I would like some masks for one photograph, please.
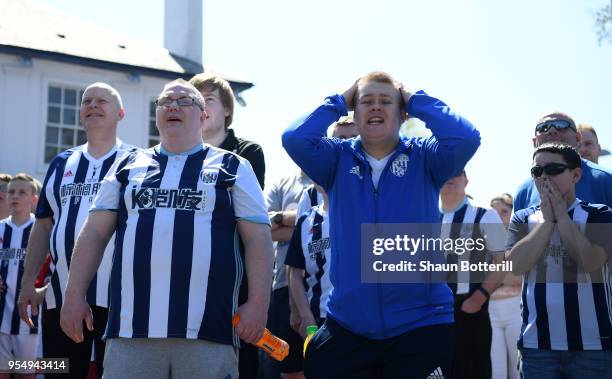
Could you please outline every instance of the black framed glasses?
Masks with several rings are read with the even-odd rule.
[[[567,169],[572,169],[569,166],[561,163],[550,163],[543,166],[536,165],[531,168],[531,173],[532,177],[537,178],[541,177],[544,172],[549,176],[555,176],[560,174]]]
[[[155,100],[156,107],[163,107],[167,108],[171,106],[174,102],[180,107],[188,107],[194,105],[201,109],[203,112],[203,106],[199,103],[197,99],[193,97],[181,97],[176,99],[172,99],[168,97],[162,97],[164,98],[159,98]]]
[[[569,128],[576,132],[576,128],[573,123],[567,120],[560,119],[558,120],[551,120],[547,121],[537,124],[536,129],[535,127],[536,134],[540,134],[548,132],[550,128],[554,128],[557,130],[561,130]]]

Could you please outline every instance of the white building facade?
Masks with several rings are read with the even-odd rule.
[[[203,70],[201,61],[202,41],[201,18],[193,17],[187,19],[166,17],[166,32],[177,33],[177,24],[193,33],[190,40],[196,47],[189,59],[172,52],[178,48],[184,55],[186,46],[174,46],[171,40],[165,40],[166,48],[151,46],[124,37],[79,19],[68,16],[29,0],[0,0],[0,64],[0,172],[12,174],[25,172],[42,180],[49,162],[57,153],[85,142],[85,133],[79,122],[79,109],[82,92],[87,85],[100,81],[110,84],[121,93],[127,116],[119,124],[118,135],[121,140],[137,146],[148,147],[157,143],[159,139],[154,120],[155,109],[153,102],[165,83],[179,77],[187,79]],[[184,7],[183,12],[201,11],[201,0],[171,0],[174,9]],[[251,87],[251,83],[227,77],[238,97],[240,92]]]

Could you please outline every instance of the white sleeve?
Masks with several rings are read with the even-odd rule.
[[[266,224],[270,225],[268,214],[264,199],[263,193],[251,166],[248,161],[242,159],[238,167],[236,180],[232,188],[232,196],[234,211],[237,219],[262,224]]]
[[[120,191],[121,184],[118,182],[115,169],[111,169],[109,174],[104,178],[101,184],[90,210],[90,212],[103,210],[108,211],[119,211]]]
[[[296,219],[296,225],[300,216],[307,212],[311,207],[311,202],[310,198],[308,194],[308,188],[310,187],[306,187],[306,188],[302,193],[299,200],[297,208]]]
[[[488,209],[483,216],[480,223],[483,233],[485,236],[487,250],[492,254],[505,252],[506,230],[501,219],[498,214],[494,209]]]

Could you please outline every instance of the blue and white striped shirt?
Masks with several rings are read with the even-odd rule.
[[[238,219],[268,225],[269,221],[261,189],[249,163],[235,154],[205,144],[194,151],[180,155],[170,155],[160,152],[159,146],[131,154],[119,163],[115,172],[105,177],[91,211],[106,210],[119,212],[110,288],[110,306],[106,337],[204,339],[226,344],[238,344],[231,323],[231,318],[237,307],[238,291],[243,270],[239,252],[237,228]]]
[[[523,323],[518,343],[519,347],[547,350],[581,351],[586,350],[612,350],[612,290],[610,270],[610,260],[595,272],[587,273],[580,269],[565,250],[557,230],[555,230],[545,251],[539,262],[528,272],[524,275],[522,294],[522,313]],[[612,224],[612,211],[608,206],[585,203],[577,200],[568,210],[569,215],[591,242],[603,247],[609,257],[612,252],[612,236],[601,229],[597,224]],[[511,249],[514,245],[530,232],[535,225],[543,222],[542,212],[539,206],[517,211],[513,216],[509,229],[507,248]]]
[[[87,152],[87,144],[64,151],[54,158],[49,166],[36,211],[36,218],[45,218],[52,217],[53,223],[50,239],[50,247],[52,259],[52,274],[49,288],[46,293],[46,303],[48,309],[61,308],[67,281],[73,249],[79,233],[84,224],[93,201],[99,189],[102,180],[114,164],[128,153],[137,149],[118,140],[115,145],[106,155],[96,159]],[[96,275],[87,292],[87,300],[89,304],[107,308],[108,304],[108,283],[110,271],[113,240],[108,245],[104,257]]]
[[[32,215],[29,221],[19,226],[12,223],[10,217],[0,221],[0,276],[6,285],[6,289],[0,294],[0,332],[13,335],[22,334],[36,334],[38,331],[38,317],[31,317],[36,328],[30,328],[25,322],[20,319],[18,310],[17,301],[20,290],[24,267],[23,263],[27,254],[27,246],[28,240],[34,221],[34,216]]]
[[[329,274],[330,256],[331,250],[329,234],[329,226],[328,213],[323,210],[321,206],[313,207],[299,218],[293,233],[285,261],[286,265],[305,270],[305,278],[307,296],[313,316],[317,319],[326,318],[328,310],[327,304],[333,287],[330,281]]]

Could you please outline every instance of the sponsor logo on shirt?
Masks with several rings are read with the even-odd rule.
[[[60,194],[62,206],[64,206],[68,203],[68,199],[72,199],[73,204],[76,205],[80,204],[82,197],[89,197],[88,200],[91,204],[100,187],[101,183],[99,182],[94,183],[75,183],[63,184],[60,188]]]
[[[429,376],[425,379],[444,379],[445,377],[442,371],[441,367],[437,367],[433,372],[429,374]]]
[[[321,239],[312,241],[308,243],[308,249],[309,255],[311,260],[315,260],[317,255],[325,253],[324,252],[324,251],[330,248],[330,239],[327,237]]]
[[[206,199],[206,192],[199,190],[199,191],[187,188],[179,189],[139,188],[134,187],[132,190],[132,209],[137,209],[169,208],[172,209],[198,211],[203,209]]]
[[[13,259],[20,260],[24,260],[26,256],[27,252],[27,248],[0,248],[0,259],[3,260]]]
[[[74,175],[71,170],[68,170],[64,175],[63,177],[66,178],[66,177],[70,177],[74,176]]]
[[[409,158],[406,154],[401,154],[396,157],[392,163],[391,168],[392,173],[396,176],[398,177],[402,177],[404,176],[408,166]]]

